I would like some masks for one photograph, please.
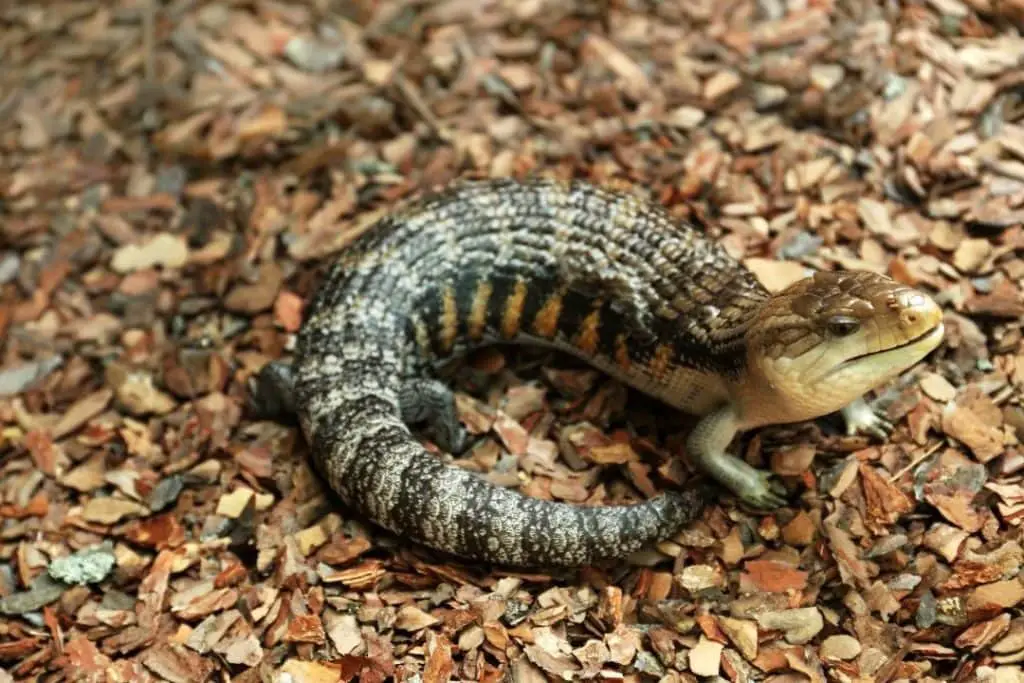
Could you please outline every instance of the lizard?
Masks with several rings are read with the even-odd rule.
[[[774,475],[727,452],[736,434],[767,425],[802,422],[840,411],[848,432],[885,436],[894,428],[862,398],[919,361],[940,344],[945,333],[941,308],[926,294],[873,271],[817,271],[774,294],[708,234],[634,192],[573,180],[459,180],[405,202],[370,226],[337,257],[308,303],[291,360],[272,360],[251,377],[251,405],[265,416],[296,414],[316,467],[343,501],[376,524],[429,547],[471,560],[511,566],[579,566],[618,559],[674,534],[698,517],[717,483],[754,509],[772,510],[786,504],[786,490]],[[545,500],[491,483],[430,453],[409,426],[424,423],[441,449],[457,455],[466,447],[467,433],[458,418],[454,394],[436,373],[443,364],[494,342],[534,344],[568,352],[622,382],[700,420],[685,439],[685,455],[713,482],[667,492],[632,505],[587,505]]]

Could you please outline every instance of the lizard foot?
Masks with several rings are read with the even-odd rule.
[[[781,507],[788,503],[787,492],[784,486],[773,473],[761,470],[754,470],[742,482],[735,486],[734,491],[740,501],[754,508],[761,510],[769,510]]]
[[[861,398],[844,407],[841,412],[845,422],[847,435],[867,434],[882,440],[886,439],[896,427],[866,403],[865,399]]]
[[[268,363],[254,376],[249,379],[249,393],[247,407],[252,415],[258,419],[283,420],[295,414],[294,381],[291,364],[281,361],[273,361]]]
[[[405,381],[401,388],[399,399],[403,420],[407,423],[427,422],[432,431],[435,443],[443,450],[454,455],[461,455],[473,444],[467,432],[458,419],[454,394],[444,383],[434,379],[413,378]]]

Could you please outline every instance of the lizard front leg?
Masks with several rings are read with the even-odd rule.
[[[886,439],[894,429],[894,425],[872,408],[862,396],[841,409],[840,411],[846,426],[847,435],[868,434],[880,439]]]
[[[703,418],[689,435],[686,444],[688,454],[699,468],[732,492],[741,500],[751,506],[760,509],[770,509],[780,507],[786,503],[786,490],[772,473],[757,469],[726,451],[738,431],[739,420],[732,404],[726,404]]]

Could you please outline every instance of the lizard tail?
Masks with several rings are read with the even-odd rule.
[[[585,566],[599,561],[620,559],[650,543],[667,538],[694,520],[704,506],[706,493],[701,488],[666,493],[640,504],[619,506],[586,506],[542,500],[490,483],[478,475],[443,462],[423,447],[401,418],[397,397],[380,374],[367,371],[355,377],[349,374],[336,375],[329,383],[321,376],[300,389],[305,396],[299,418],[312,447],[313,459],[331,486],[350,507],[396,533],[435,549],[482,562],[514,566]]]

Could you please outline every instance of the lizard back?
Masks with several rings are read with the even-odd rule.
[[[636,387],[686,410],[716,398],[717,380],[743,371],[743,330],[769,295],[750,272],[728,256],[718,244],[639,197],[578,182],[493,180],[462,183],[410,203],[370,228],[339,257],[311,302],[296,348],[295,391],[301,420],[319,467],[342,498],[387,528],[460,555],[511,564],[583,564],[598,558],[616,558],[675,531],[694,517],[697,492],[670,493],[634,506],[581,506],[537,500],[490,484],[425,452],[402,419],[403,386],[431,373],[437,364],[477,346],[497,341],[547,344],[571,352]]]

